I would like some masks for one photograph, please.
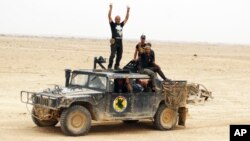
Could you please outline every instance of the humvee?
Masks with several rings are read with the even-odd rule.
[[[55,126],[59,121],[62,132],[66,135],[73,136],[85,135],[90,129],[92,120],[101,121],[121,120],[125,123],[135,123],[143,119],[147,119],[152,120],[154,126],[160,130],[168,130],[174,128],[177,124],[177,120],[179,125],[185,125],[185,113],[182,109],[186,110],[184,106],[177,103],[173,104],[171,100],[171,96],[167,96],[162,87],[163,83],[160,79],[157,84],[162,89],[159,91],[155,91],[149,88],[139,92],[134,90],[132,86],[132,91],[128,92],[116,92],[115,89],[116,85],[115,81],[118,79],[129,79],[130,85],[134,85],[135,81],[139,79],[142,80],[149,81],[150,77],[144,74],[134,73],[125,70],[118,71],[94,70],[72,70],[68,69],[64,71],[66,80],[64,88],[56,85],[51,89],[46,89],[41,92],[35,92],[21,91],[21,102],[33,105],[31,113],[32,119],[35,124],[40,127],[49,126]],[[185,84],[185,81],[172,81],[176,84]]]

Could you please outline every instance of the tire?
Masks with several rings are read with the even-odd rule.
[[[171,129],[176,126],[178,116],[177,115],[177,111],[174,110],[169,108],[164,104],[160,105],[154,117],[154,121],[153,123],[155,127],[159,130],[167,130]]]
[[[123,120],[123,123],[128,124],[134,124],[139,122],[139,120]]]
[[[90,113],[85,107],[77,105],[76,105],[64,110],[61,115],[60,121],[61,127],[61,129],[65,135],[72,136],[76,136],[85,135],[89,130],[91,126],[91,117]]]
[[[33,122],[38,126],[41,127],[55,126],[58,122],[59,121],[55,119],[47,120],[41,120],[35,117],[36,115],[37,116],[34,109],[33,107],[32,112],[32,116],[31,114]],[[34,114],[35,116],[33,116]]]

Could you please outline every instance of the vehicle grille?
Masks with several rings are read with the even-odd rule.
[[[58,102],[57,99],[53,98],[49,96],[45,96],[37,95],[33,98],[33,104],[39,105],[47,107],[56,108],[58,106]]]
[[[21,91],[21,95],[20,98],[22,103],[24,103],[34,105],[45,107],[52,109],[56,109],[59,106],[60,100],[61,99],[53,96],[51,96],[38,94],[33,92]]]
[[[41,96],[38,96],[34,97],[34,103],[37,104],[48,106],[50,106],[49,100],[48,96],[47,98]]]

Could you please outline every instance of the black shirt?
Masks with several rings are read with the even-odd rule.
[[[112,34],[112,38],[118,39],[122,39],[122,31],[124,24],[124,22],[122,22],[119,24],[117,24],[112,21],[111,20],[110,25]]]
[[[146,45],[146,43],[142,44],[140,41],[136,46],[136,48],[138,52],[138,57],[140,57],[143,52],[144,54],[144,49]]]
[[[141,54],[140,62],[141,66],[141,69],[152,67],[153,67],[153,62],[155,62],[155,56],[153,51],[151,50],[149,54],[149,55],[145,53],[145,52]]]

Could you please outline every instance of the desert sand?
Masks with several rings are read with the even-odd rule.
[[[173,130],[165,131],[159,131],[154,129],[152,123],[146,121],[131,125],[126,125],[121,122],[94,122],[89,133],[85,136],[75,137],[69,137],[64,135],[61,131],[59,123],[55,128],[39,128],[33,123],[25,105],[20,102],[20,90],[36,91],[40,91],[55,84],[64,85],[64,68],[76,69],[93,68],[93,57],[101,55],[106,58],[109,58],[110,49],[108,39],[104,40],[64,38],[49,38],[27,37],[0,36],[0,134],[1,140],[16,140],[20,141],[37,140],[80,140],[107,141],[107,140],[118,141],[136,140],[149,141],[155,140],[160,141],[181,141],[185,140],[196,141],[229,141],[229,124],[250,124],[250,46],[242,45],[207,44],[203,43],[180,43],[151,41],[156,55],[156,61],[168,77],[175,80],[188,80],[188,82],[192,82],[204,84],[213,94],[214,98],[204,104],[188,105],[189,111],[186,123],[186,127],[176,126]],[[125,65],[133,56],[135,45],[138,41],[127,41],[125,38],[124,45],[124,51],[121,66]]]

